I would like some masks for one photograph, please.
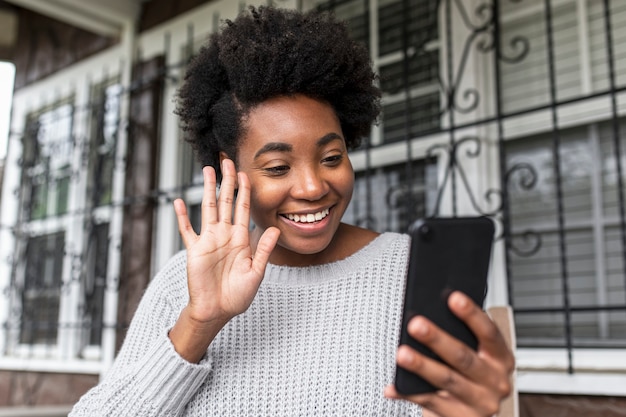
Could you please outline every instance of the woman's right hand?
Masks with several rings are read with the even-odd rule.
[[[170,333],[170,338],[179,354],[192,362],[200,359],[219,330],[233,317],[244,312],[252,302],[262,280],[269,257],[281,233],[275,228],[266,229],[257,244],[256,251],[252,253],[249,238],[250,200],[250,184],[246,173],[236,173],[234,164],[230,159],[224,159],[221,166],[223,177],[218,198],[216,198],[216,175],[213,167],[203,167],[204,191],[201,210],[202,223],[200,233],[196,233],[190,223],[184,202],[180,198],[174,201],[180,235],[187,250],[187,271],[189,294],[189,302]],[[238,184],[238,194],[232,219],[235,188]]]

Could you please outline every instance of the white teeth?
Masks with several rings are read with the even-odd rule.
[[[312,223],[316,221],[319,221],[326,217],[329,213],[329,209],[325,209],[320,212],[299,215],[297,214],[287,214],[286,217],[290,220],[296,222],[308,223]]]

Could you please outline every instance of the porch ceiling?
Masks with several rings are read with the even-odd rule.
[[[106,36],[117,36],[126,22],[137,20],[141,7],[141,3],[149,0],[44,0],[3,0],[7,2],[23,8],[28,9],[93,33]]]

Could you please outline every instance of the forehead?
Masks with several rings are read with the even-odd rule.
[[[329,104],[301,95],[291,97],[279,97],[268,100],[254,107],[248,114],[244,122],[245,130],[240,146],[240,151],[254,153],[254,148],[259,148],[270,142],[283,142],[293,144],[315,142],[332,132],[343,138],[339,120],[333,108]]]

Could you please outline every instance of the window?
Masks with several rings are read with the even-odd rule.
[[[574,346],[626,346],[626,311],[600,310],[604,307],[623,305],[626,298],[620,222],[618,211],[617,175],[611,122],[569,129],[560,133],[561,146],[559,154],[562,176],[562,202],[565,227],[564,237],[565,254],[561,252],[557,213],[556,183],[551,132],[507,144],[508,166],[522,163],[535,168],[537,182],[530,188],[522,186],[524,174],[528,180],[530,171],[521,171],[513,177],[509,188],[514,249],[511,259],[513,304],[518,309],[565,309],[565,301],[573,308],[597,307],[597,311],[574,311],[571,316],[572,335]],[[564,311],[545,312],[516,314],[518,344],[525,345],[563,346],[566,326]],[[563,280],[567,280],[567,291],[564,291]],[[626,129],[626,123],[621,123],[621,129]],[[566,268],[561,265],[563,255]],[[626,164],[626,159],[622,157],[622,165]],[[626,146],[622,138],[621,146]]]
[[[77,255],[80,259],[81,267],[78,273],[81,289],[81,297],[78,307],[78,319],[81,323],[82,335],[80,345],[84,347],[99,347],[102,340],[104,309],[104,298],[107,285],[109,250],[109,226],[112,213],[113,176],[115,168],[120,124],[120,106],[123,90],[117,79],[111,79],[92,87],[89,107],[91,116],[91,136],[89,140],[89,175],[87,183],[87,197],[82,206],[93,210],[84,210],[82,237],[84,244]]]
[[[543,1],[533,0],[523,5],[512,2],[503,2],[502,46],[506,49],[513,46],[515,38],[527,40],[528,53],[521,61],[502,62],[502,108],[506,113],[527,112],[525,122],[509,132],[519,138],[506,141],[507,168],[526,167],[514,171],[508,185],[511,217],[510,284],[519,346],[563,347],[570,339],[573,347],[626,347],[626,294],[624,278],[623,233],[620,223],[620,204],[617,177],[617,163],[626,164],[624,157],[616,154],[612,118],[617,116],[609,104],[614,93],[610,90],[608,28],[602,2],[584,2],[568,1],[552,2],[550,33],[546,30],[547,16]],[[626,39],[626,5],[618,2],[610,2],[609,9],[616,88],[625,86],[626,57],[622,52]],[[559,123],[558,133],[550,122],[550,107],[554,107]],[[626,123],[620,122],[620,145],[623,151]],[[551,95],[550,65],[554,71],[554,96]],[[555,172],[557,159],[560,166],[561,178],[559,184]],[[554,136],[559,138],[558,155],[555,159]],[[562,209],[563,229],[559,224],[559,205]],[[549,50],[549,33],[552,38],[553,50]]]
[[[114,208],[113,194],[120,123],[120,104],[123,90],[117,79],[110,79],[91,87],[88,104],[75,106],[72,97],[27,115],[23,137],[22,178],[19,199],[21,214],[18,220],[15,244],[16,262],[12,270],[11,291],[6,293],[9,301],[7,353],[23,358],[54,359],[59,357],[93,359],[99,357],[101,350],[105,300],[109,276],[110,226]],[[87,132],[83,137],[74,137],[74,131]],[[85,126],[74,126],[75,122],[85,123]]]
[[[71,266],[71,257],[68,251],[68,219],[71,215],[70,196],[76,178],[72,168],[75,144],[72,133],[74,118],[74,107],[70,98],[26,115],[25,128],[22,138],[21,179],[19,198],[20,213],[18,220],[15,245],[16,263],[12,270],[10,291],[5,292],[9,306],[7,351],[13,354],[38,356],[55,353],[62,337],[63,301],[69,291],[65,278]]]
[[[71,134],[73,119],[73,106],[66,102],[57,105],[50,109],[30,115],[27,120],[24,139],[23,174],[22,184],[24,188],[23,211],[27,219],[34,220],[65,214],[67,210],[69,188],[71,177],[71,161],[73,146],[73,139]]]

